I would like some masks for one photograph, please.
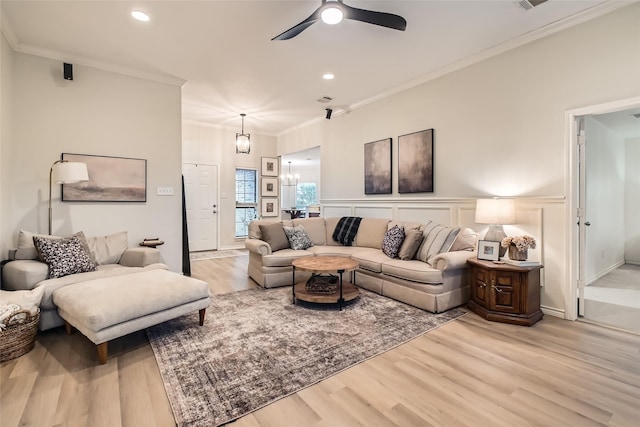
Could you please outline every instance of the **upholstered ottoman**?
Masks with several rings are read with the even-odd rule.
[[[208,286],[206,282],[165,270],[152,270],[120,276],[92,280],[71,285],[56,290],[53,294],[53,301],[58,308],[58,313],[65,321],[68,334],[72,332],[72,325],[97,345],[100,364],[106,363],[108,350],[107,345],[108,341],[159,323],[199,310],[200,327],[204,324],[205,311],[210,303]]]

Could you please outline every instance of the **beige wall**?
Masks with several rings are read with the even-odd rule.
[[[10,213],[8,218],[3,218],[11,235],[3,235],[2,246],[15,246],[18,229],[47,233],[48,174],[51,165],[63,152],[86,154],[147,159],[147,203],[73,203],[60,201],[60,186],[53,186],[53,233],[64,235],[81,230],[90,236],[109,234],[123,230],[128,230],[130,245],[136,245],[145,237],[159,237],[167,243],[160,247],[163,259],[173,271],[181,271],[181,88],[82,66],[74,66],[74,81],[67,81],[62,78],[62,62],[14,52],[12,84],[13,98],[10,107],[13,114],[13,138],[8,142],[2,141],[3,148],[10,151],[8,170],[3,167],[2,178],[7,179],[10,191],[2,193],[2,204]],[[173,186],[175,195],[168,197],[155,196],[157,186]]]
[[[0,259],[6,258],[12,233],[12,229],[9,221],[11,210],[9,204],[4,202],[9,197],[11,188],[9,184],[10,172],[10,155],[11,153],[10,146],[12,138],[12,116],[11,101],[13,97],[12,83],[13,79],[13,52],[3,34],[0,33]]]
[[[287,132],[278,138],[278,153],[294,152],[315,145],[321,145],[322,203],[350,206],[375,202],[379,206],[388,203],[390,213],[399,212],[399,205],[452,207],[449,221],[464,225],[472,215],[459,215],[478,197],[498,195],[519,197],[520,213],[540,211],[523,225],[541,224],[536,238],[542,241],[541,260],[545,266],[542,305],[560,316],[574,301],[567,301],[568,254],[566,200],[568,149],[565,143],[565,111],[571,109],[640,95],[640,4],[635,4],[604,16],[557,33],[341,115]],[[393,171],[394,194],[385,198],[365,197],[363,180],[363,144],[388,137],[393,137],[393,159],[397,159],[397,136],[429,128],[435,128],[435,190],[433,194],[397,195],[397,169]],[[516,225],[506,229],[512,235],[519,231]]]
[[[638,138],[630,138],[625,141],[625,161],[626,159],[625,193],[625,262],[640,265],[640,221],[638,220],[640,211],[640,137]]]
[[[182,138],[182,153],[183,163],[217,165],[219,177],[218,244],[218,249],[239,248],[244,246],[244,239],[236,239],[234,235],[235,227],[235,169],[239,167],[258,170],[258,177],[261,164],[261,157],[274,157],[276,153],[276,137],[252,133],[250,126],[245,126],[245,131],[251,134],[251,147],[250,154],[235,154],[235,135],[239,130],[228,129],[195,124],[185,123],[183,127]],[[247,115],[246,124],[250,122]]]

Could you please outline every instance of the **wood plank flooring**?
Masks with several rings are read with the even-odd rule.
[[[248,415],[233,423],[233,427],[337,426],[637,426],[640,419],[640,336],[634,335],[580,322],[570,322],[547,316],[531,328],[488,322],[471,313],[462,318]],[[62,328],[38,335],[35,349],[20,358],[0,364],[0,423],[1,427],[24,426],[171,426],[175,424],[155,359],[144,330],[110,342],[108,364],[98,365],[95,347],[79,333],[67,337]],[[192,275],[208,282],[214,294],[257,287],[246,275],[247,256],[192,262]]]

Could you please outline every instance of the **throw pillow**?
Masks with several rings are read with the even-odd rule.
[[[125,250],[128,248],[128,235],[127,231],[120,232],[105,236],[91,237],[87,238],[88,246],[90,250],[89,254],[94,262],[98,265],[113,264],[117,264]]]
[[[405,238],[402,244],[398,253],[398,257],[402,260],[410,260],[414,258],[423,239],[423,231],[418,229],[414,228],[406,232]]]
[[[294,227],[290,227],[284,226],[283,228],[286,235],[288,239],[291,249],[298,250],[303,250],[313,246],[312,242],[306,231],[302,225],[299,225]]]
[[[35,246],[41,259],[49,266],[49,278],[57,278],[72,274],[92,271],[96,271],[96,266],[92,261],[83,246],[78,237],[74,236],[66,238],[54,238],[35,236],[33,238]]]
[[[440,253],[448,251],[460,230],[460,227],[448,227],[429,221],[426,226],[423,232],[424,238],[416,256],[416,258],[426,263],[430,263],[431,259]]]
[[[395,225],[386,232],[383,239],[382,246],[382,250],[388,257],[392,258],[396,258],[403,242],[405,237],[404,227],[399,226]]]
[[[461,230],[452,245],[449,251],[476,251],[477,236],[477,232],[470,228],[466,228]]]
[[[289,241],[284,231],[282,223],[278,222],[272,224],[262,225],[264,224],[259,225],[261,233],[262,239],[263,240],[268,243],[272,250],[273,251],[289,248]]]

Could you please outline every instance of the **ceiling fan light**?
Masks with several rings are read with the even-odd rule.
[[[344,14],[342,10],[338,7],[334,6],[329,6],[322,11],[321,16],[322,21],[327,24],[333,25],[337,24],[343,20]]]

